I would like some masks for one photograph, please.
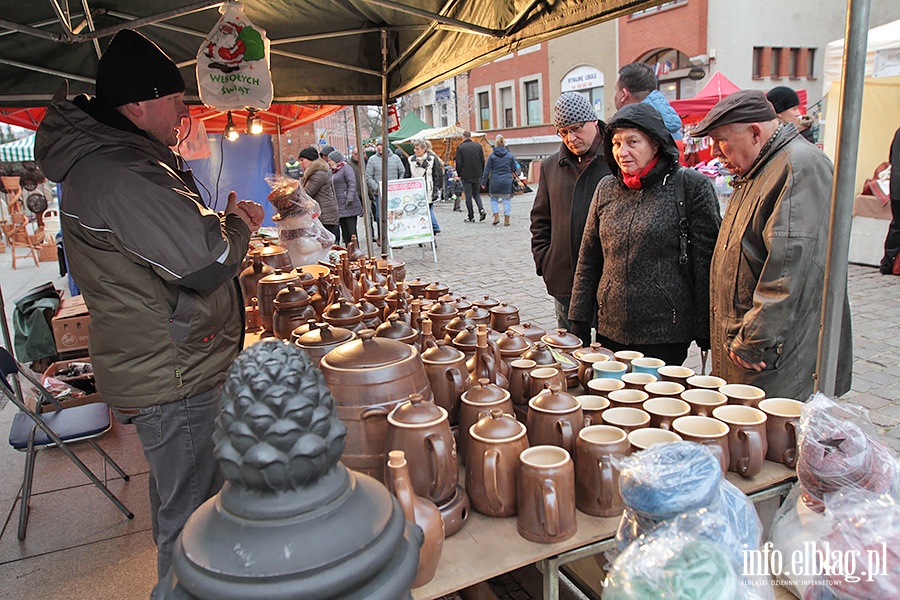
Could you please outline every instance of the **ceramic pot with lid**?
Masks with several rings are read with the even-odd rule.
[[[275,272],[260,279],[258,283],[257,295],[260,315],[260,320],[264,331],[269,332],[273,331],[274,300],[278,292],[285,288],[290,284],[296,284],[299,279],[298,275],[292,271],[284,271],[276,268]]]
[[[341,297],[333,304],[326,309],[323,315],[323,319],[331,325],[345,328],[358,333],[363,327],[362,325],[363,315],[362,311],[357,307]]]
[[[464,295],[462,296],[456,297],[449,303],[455,308],[456,308],[460,315],[462,315],[473,306],[471,302],[467,300],[466,296]]]
[[[500,352],[502,360],[509,366],[514,360],[519,359],[525,352],[531,348],[533,344],[524,336],[510,329],[508,329],[496,342]]]
[[[471,326],[473,330],[477,327],[477,323],[461,315],[456,317],[446,324],[444,339],[449,344],[453,344],[455,337],[460,333],[466,330],[466,326]]]
[[[533,343],[541,340],[542,337],[546,334],[545,330],[529,322],[525,322],[515,325],[510,325],[509,329],[511,329],[517,333],[519,333],[527,338]]]
[[[256,255],[260,256],[262,262],[270,266],[274,269],[280,269],[284,271],[289,271],[294,268],[288,250],[267,240],[263,240],[262,245],[250,251],[251,258]]]
[[[379,271],[386,275],[392,269],[395,281],[397,283],[405,281],[406,275],[406,271],[405,262],[396,258],[390,258],[388,254],[381,254],[381,258],[376,260],[376,266]]]
[[[481,299],[477,299],[472,301],[473,305],[478,307],[483,308],[489,311],[494,307],[498,306],[500,303],[497,299],[492,298],[488,295],[484,295]]]
[[[430,402],[426,402],[420,394],[411,394],[407,401],[397,404],[387,417],[388,423],[387,450],[401,450],[406,453],[410,475],[416,494],[437,504],[441,504],[455,494],[458,481],[458,465],[456,447],[451,430],[447,410]]]
[[[377,307],[364,298],[357,302],[355,307],[359,308],[363,315],[362,324],[365,328],[372,329],[376,329],[383,322],[380,316],[380,311]]]
[[[475,305],[474,305],[463,315],[468,319],[478,324],[490,325],[491,314],[488,309]]]
[[[430,284],[424,281],[420,278],[417,277],[414,281],[410,282],[407,284],[409,292],[413,299],[425,296],[425,288]]]
[[[529,441],[532,446],[543,445],[554,445],[566,449],[570,454],[574,452],[575,444],[578,434],[584,425],[583,413],[580,402],[572,395],[561,389],[559,385],[546,386],[540,393],[530,399],[526,423]]]
[[[469,388],[469,380],[465,362],[465,355],[457,349],[447,345],[443,340],[438,340],[435,346],[425,349],[422,353],[422,359],[431,387],[435,403],[448,411],[451,425],[458,424],[460,396]]]
[[[531,348],[522,354],[521,358],[535,361],[537,366],[545,366],[557,368],[561,367],[550,348],[543,342],[535,342]]]
[[[501,302],[500,304],[489,309],[491,316],[490,322],[492,329],[500,333],[505,332],[509,326],[519,324],[519,310],[517,307],[510,305],[505,302]]]
[[[472,506],[481,513],[491,517],[508,517],[516,514],[518,459],[522,451],[529,447],[525,426],[516,420],[514,416],[505,414],[498,408],[492,408],[488,416],[482,418],[470,427],[468,452],[466,463],[466,487]]]
[[[273,301],[274,310],[273,319],[273,331],[278,338],[285,340],[290,340],[292,331],[316,316],[315,310],[310,305],[310,297],[304,289],[294,283],[289,283],[287,287],[279,291]]]
[[[553,332],[549,332],[540,339],[547,344],[547,345],[562,352],[571,353],[582,347],[581,339],[570,333],[565,328],[558,328]]]
[[[424,288],[425,299],[436,300],[441,296],[449,292],[449,286],[445,284],[435,281]]]
[[[291,341],[298,347],[304,350],[317,367],[323,357],[334,348],[357,338],[355,333],[347,329],[332,326],[326,323],[318,323],[311,321],[305,325],[295,328],[291,335]]]
[[[384,474],[385,446],[387,431],[387,415],[397,403],[405,401],[411,394],[419,394],[426,400],[432,397],[429,381],[419,352],[412,345],[386,338],[376,338],[372,329],[359,332],[359,339],[345,343],[332,350],[321,359],[320,368],[336,402],[338,416],[347,428],[346,445],[342,460],[350,468],[361,471],[381,480]]]
[[[252,255],[252,264],[239,273],[239,281],[245,303],[249,305],[250,299],[257,296],[258,283],[260,279],[275,272],[274,268],[264,263],[261,256],[257,253]]]
[[[428,317],[432,320],[433,328],[433,333],[436,338],[443,338],[445,334],[446,325],[458,316],[458,311],[449,304],[438,299],[438,302],[431,307],[428,312]]]
[[[464,353],[467,359],[474,356],[477,345],[477,335],[476,330],[477,326],[473,325],[467,325],[464,330],[455,336],[452,341],[453,346]]]
[[[467,456],[470,428],[480,419],[489,415],[492,408],[500,409],[503,414],[515,415],[514,408],[509,392],[492,383],[486,379],[481,379],[460,396],[460,412],[458,434],[459,457],[464,460]]]
[[[386,338],[393,339],[408,344],[415,345],[418,337],[418,332],[407,323],[392,315],[389,320],[378,327],[375,332],[375,335],[380,338]]]

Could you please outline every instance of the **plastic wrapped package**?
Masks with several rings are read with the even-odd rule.
[[[769,541],[771,545],[771,556],[779,556],[780,570],[777,563],[772,565],[772,573],[779,580],[780,585],[801,599],[811,582],[811,568],[805,566],[798,572],[792,572],[793,567],[789,567],[797,556],[803,561],[804,557],[811,556],[823,533],[826,525],[825,515],[814,511],[801,499],[801,487],[799,483],[794,485],[774,517],[769,533]]]
[[[278,227],[280,245],[288,250],[292,263],[296,267],[317,263],[321,260],[326,259],[335,241],[335,236],[324,227],[318,218],[321,210],[317,202],[304,191],[299,181],[289,177],[270,175],[265,178],[271,189],[268,199],[279,212],[273,218]]]
[[[824,511],[824,496],[849,488],[868,491],[877,495],[890,494],[898,498],[897,471],[897,459],[893,452],[879,441],[865,409],[849,403],[836,403],[818,392],[804,407],[801,416],[798,444],[799,450],[797,469],[802,488],[801,495],[806,504],[818,512]]]
[[[758,549],[761,539],[762,527],[752,502],[735,486],[724,479],[718,459],[706,446],[689,442],[673,442],[653,446],[646,450],[618,460],[617,465],[620,471],[619,488],[626,506],[616,534],[617,547],[622,550],[643,534],[647,533],[665,520],[703,509],[707,513],[714,513],[722,517],[721,523],[727,523],[728,530],[708,530],[705,536],[712,541],[736,540],[736,544],[722,543],[736,569],[741,567],[744,549]]]
[[[809,586],[804,597],[816,600],[868,600],[900,598],[900,506],[890,495],[877,495],[856,489],[848,489],[826,497],[825,532],[819,543],[817,571],[822,571],[814,585]]]
[[[603,593],[604,600],[657,600],[663,598],[686,600],[744,600],[774,598],[773,591],[766,578],[743,579],[739,566],[734,565],[723,550],[741,543],[731,532],[731,526],[724,515],[704,509],[671,518],[626,547],[610,566]],[[715,541],[710,538],[710,532],[717,532]]]

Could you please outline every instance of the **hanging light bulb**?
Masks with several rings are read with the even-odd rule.
[[[235,125],[233,120],[231,111],[227,111],[227,122],[223,132],[225,137],[230,141],[234,141],[238,139],[239,135],[238,131]]]
[[[247,123],[247,134],[258,135],[263,133],[263,125],[261,117],[258,115],[256,110],[250,109],[248,114]]]

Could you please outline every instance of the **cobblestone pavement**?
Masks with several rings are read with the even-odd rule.
[[[466,212],[452,212],[452,203],[435,204],[435,213],[443,231],[436,237],[438,261],[434,263],[430,248],[407,247],[394,251],[394,255],[407,263],[407,279],[419,278],[446,283],[454,293],[464,294],[470,299],[486,294],[519,307],[521,319],[547,328],[556,327],[552,299],[547,295],[542,280],[535,273],[530,248],[529,214],[534,193],[515,196],[512,202],[511,226],[492,226],[489,202],[483,197],[489,217],[483,222],[464,223]],[[886,441],[900,452],[900,316],[900,277],[883,276],[873,267],[849,265],[849,285],[854,337],[854,373],[852,390],[843,398],[869,408],[870,420],[886,434]],[[700,363],[697,351],[693,348],[685,365],[696,369]]]

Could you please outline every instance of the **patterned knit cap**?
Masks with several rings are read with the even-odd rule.
[[[578,92],[564,92],[557,100],[554,106],[554,122],[557,129],[577,123],[581,123],[591,121],[597,121],[598,118],[590,102],[585,96]]]

